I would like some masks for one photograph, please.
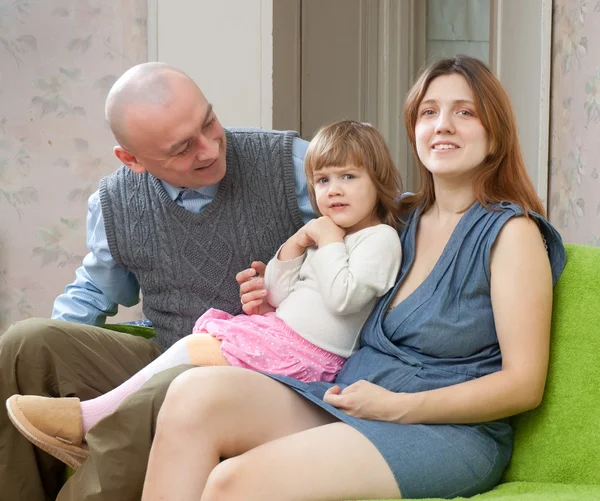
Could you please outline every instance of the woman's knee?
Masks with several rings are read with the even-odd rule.
[[[238,500],[243,499],[247,501],[252,500],[253,489],[248,481],[254,475],[258,474],[258,472],[251,473],[250,467],[241,455],[237,457],[225,460],[218,464],[209,475],[202,497],[203,500],[210,501],[221,501]]]
[[[169,387],[158,418],[158,426],[164,429],[195,429],[200,426],[205,429],[210,426],[210,422],[218,419],[223,412],[227,412],[240,396],[232,379],[235,375],[235,371],[242,370],[229,367],[198,367],[186,371],[175,378]]]

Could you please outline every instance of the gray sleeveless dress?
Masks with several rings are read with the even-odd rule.
[[[490,251],[502,226],[512,217],[524,215],[518,205],[507,202],[491,205],[492,211],[476,203],[463,215],[432,272],[414,292],[386,315],[389,304],[410,268],[414,259],[416,230],[420,214],[412,213],[401,233],[403,261],[396,286],[380,300],[362,330],[360,350],[350,357],[336,379],[336,383],[344,387],[359,380],[366,380],[395,392],[419,392],[458,384],[501,370],[501,355],[494,324],[490,295]],[[511,456],[513,435],[508,419],[471,425],[407,425],[354,418],[323,402],[323,394],[333,384],[325,383],[302,383],[287,377],[270,376],[287,385],[363,434],[376,446],[391,468],[404,498],[471,496],[489,490],[497,484]],[[544,218],[534,215],[547,246],[555,284],[565,264],[565,253],[560,235]]]

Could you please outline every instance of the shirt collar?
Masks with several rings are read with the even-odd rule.
[[[186,190],[195,192],[202,197],[207,198],[214,198],[217,194],[220,183],[216,183],[216,184],[193,189],[189,188],[175,187],[161,180],[162,185],[169,196],[172,200],[176,200],[182,191]]]

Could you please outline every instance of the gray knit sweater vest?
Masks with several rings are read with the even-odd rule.
[[[215,199],[198,214],[191,213],[173,202],[158,179],[149,174],[136,174],[124,166],[101,181],[99,193],[109,248],[113,258],[137,277],[142,292],[144,314],[154,325],[158,342],[164,349],[191,332],[196,319],[211,307],[235,314],[241,313],[238,286],[235,279],[236,272],[249,267],[253,260],[268,261],[283,242],[303,225],[295,192],[294,169],[292,159],[292,142],[297,133],[242,129],[227,129],[226,175],[221,182]]]

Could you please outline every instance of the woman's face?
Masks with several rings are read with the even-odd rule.
[[[470,178],[489,152],[488,136],[476,112],[473,94],[465,79],[457,73],[438,77],[432,81],[419,106],[415,132],[417,153],[424,166],[436,177],[449,179]]]

